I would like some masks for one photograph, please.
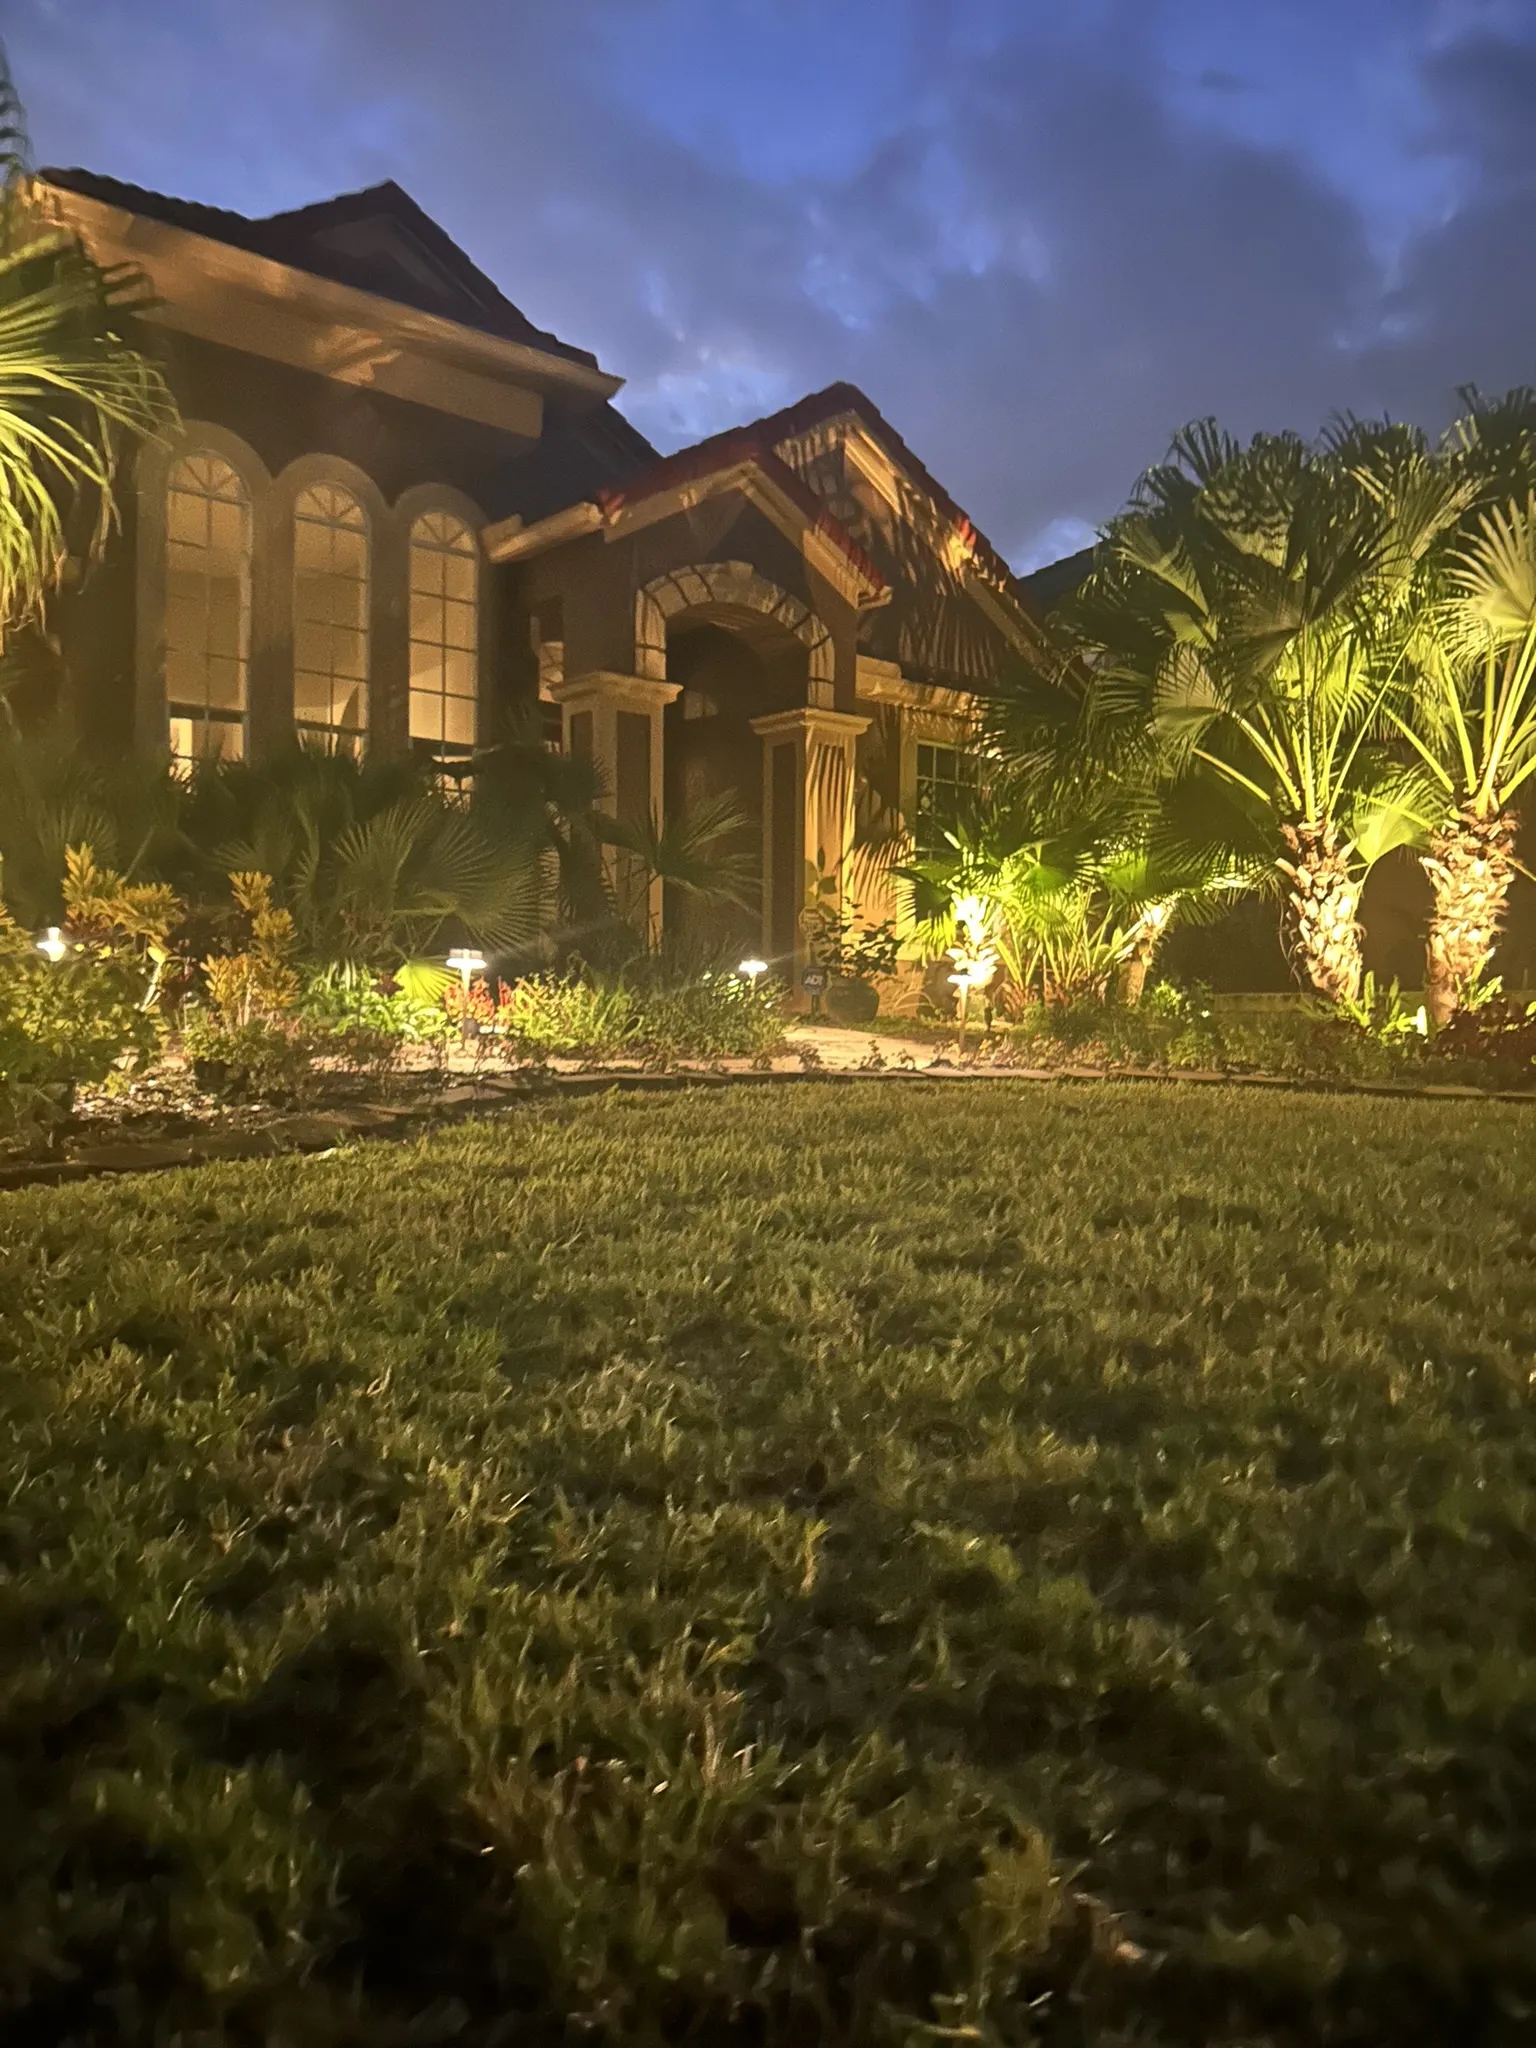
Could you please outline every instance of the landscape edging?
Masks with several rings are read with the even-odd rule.
[[[0,1192],[126,1175],[178,1170],[211,1164],[327,1152],[348,1141],[412,1138],[439,1126],[564,1095],[581,1097],[613,1092],[674,1092],[686,1088],[813,1083],[1022,1081],[1068,1083],[1128,1081],[1193,1086],[1257,1087],[1326,1095],[1382,1095],[1405,1098],[1536,1103],[1536,1090],[1485,1090],[1462,1085],[1378,1082],[1188,1070],[1067,1068],[1058,1069],[953,1067],[912,1069],[888,1067],[876,1070],[816,1068],[791,1073],[709,1072],[638,1073],[618,1071],[555,1075],[492,1084],[463,1084],[421,1108],[382,1105],[298,1114],[248,1132],[226,1131],[191,1140],[101,1147],[76,1158],[0,1164]]]

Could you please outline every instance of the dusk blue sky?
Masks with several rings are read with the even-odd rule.
[[[618,403],[668,450],[844,377],[861,385],[1005,553],[1025,568],[1082,544],[1185,419],[1211,411],[1238,432],[1290,424],[1310,432],[1342,408],[1445,424],[1457,385],[1536,382],[1536,0],[548,0],[6,0],[3,31],[42,161],[85,166],[190,198],[261,214],[395,176],[536,321],[589,348],[628,383]]]

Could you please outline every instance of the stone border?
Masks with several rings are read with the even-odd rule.
[[[686,1089],[803,1084],[1006,1082],[1097,1084],[1128,1082],[1279,1090],[1301,1094],[1536,1104],[1536,1089],[1493,1091],[1468,1086],[1332,1080],[1195,1070],[977,1067],[904,1068],[889,1066],[873,1070],[829,1067],[790,1073],[690,1070],[659,1073],[607,1070],[458,1085],[418,1106],[363,1104],[353,1108],[292,1115],[253,1130],[217,1130],[185,1140],[92,1147],[72,1158],[0,1164],[0,1192],[220,1163],[328,1152],[352,1140],[409,1138],[476,1117],[540,1102],[613,1093],[675,1093]]]

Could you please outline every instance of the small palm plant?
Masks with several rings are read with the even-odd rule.
[[[540,895],[537,848],[459,807],[438,791],[427,768],[412,760],[359,762],[348,754],[297,748],[266,762],[213,761],[198,769],[186,802],[186,833],[198,851],[204,875],[258,872],[271,878],[274,901],[292,917],[300,955],[310,960],[386,970],[463,935],[498,952],[528,943],[539,927]]]
[[[91,561],[102,551],[116,523],[115,482],[125,442],[159,432],[173,421],[176,409],[161,372],[131,341],[133,317],[147,305],[144,280],[132,269],[103,267],[51,212],[31,171],[23,111],[3,56],[0,52],[0,655],[10,635],[41,618],[49,597],[63,582],[69,560]]]

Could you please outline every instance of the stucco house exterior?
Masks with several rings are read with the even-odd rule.
[[[855,838],[878,837],[896,815],[937,834],[958,802],[972,698],[1027,630],[1030,595],[861,391],[838,384],[778,413],[662,458],[613,405],[621,383],[586,352],[534,327],[405,192],[391,183],[262,220],[191,204],[76,169],[44,173],[56,205],[102,260],[135,264],[151,281],[158,344],[184,420],[175,444],[142,449],[126,490],[122,541],[66,609],[66,665],[72,715],[97,742],[260,756],[301,734],[330,745],[395,753],[416,747],[465,770],[513,716],[539,704],[550,741],[594,763],[613,811],[631,817],[730,790],[747,816],[761,875],[761,910],[729,935],[793,976],[803,957],[802,913],[810,901],[850,900],[872,921],[893,912],[887,884],[856,885]],[[661,920],[659,890],[638,915]]]

